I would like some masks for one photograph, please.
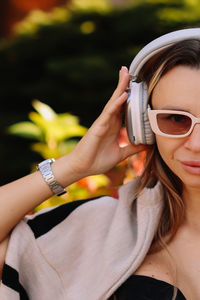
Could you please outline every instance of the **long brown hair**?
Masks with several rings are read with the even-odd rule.
[[[138,186],[137,193],[139,194],[143,188],[154,186],[158,180],[162,183],[164,192],[164,205],[160,221],[154,239],[150,248],[149,253],[155,252],[165,247],[173,238],[184,219],[185,209],[181,194],[182,196],[182,182],[169,168],[160,156],[156,143],[147,151],[145,168],[142,176],[138,178]],[[184,41],[179,42],[163,50],[150,59],[143,67],[139,74],[139,80],[146,82],[148,88],[149,102],[151,105],[151,98],[152,92],[161,77],[174,67],[180,65],[184,65],[191,68],[200,69],[200,40],[189,39]]]

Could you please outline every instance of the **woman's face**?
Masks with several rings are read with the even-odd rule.
[[[200,118],[200,70],[191,68],[186,66],[177,66],[164,75],[159,81],[154,90],[152,96],[152,103],[153,109],[170,109],[186,111]],[[157,146],[161,156],[170,169],[181,179],[186,188],[199,189],[200,191],[200,124],[196,124],[193,130],[189,136],[182,138],[172,138],[156,135]]]

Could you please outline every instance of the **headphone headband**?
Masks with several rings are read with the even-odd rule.
[[[129,69],[129,72],[131,76],[136,77],[143,66],[147,61],[157,53],[166,48],[172,45],[177,42],[184,40],[191,39],[199,39],[200,41],[200,28],[191,28],[187,29],[184,29],[175,31],[161,36],[152,41],[143,48],[142,49],[135,57],[132,62]]]

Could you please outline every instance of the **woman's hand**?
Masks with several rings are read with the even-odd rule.
[[[95,174],[103,173],[110,169],[121,161],[130,156],[148,148],[144,145],[129,145],[122,148],[117,144],[122,122],[122,108],[124,103],[127,99],[128,95],[126,91],[129,81],[129,75],[127,67],[122,67],[119,74],[119,80],[118,85],[111,98],[104,108],[100,116],[96,120],[85,135],[77,145],[70,155],[73,162],[74,171],[78,172],[83,177]]]
[[[81,178],[91,175],[105,172],[127,157],[143,150],[148,146],[140,145],[135,146],[131,145],[121,148],[118,143],[118,138],[121,127],[122,111],[122,107],[127,98],[126,90],[129,80],[129,75],[126,67],[122,67],[119,78],[119,82],[117,87],[111,98],[106,105],[101,114],[75,148],[72,152],[58,159],[52,165],[53,171],[58,182],[64,187],[69,185]],[[12,229],[20,220],[25,214],[54,194],[42,177],[39,171],[37,171],[1,187],[0,188],[0,197],[1,201],[0,210],[0,243],[4,240]]]

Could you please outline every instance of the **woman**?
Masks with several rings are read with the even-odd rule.
[[[0,227],[2,283],[0,287],[0,299],[65,299],[69,300],[80,299],[94,300],[113,299],[200,299],[200,291],[198,279],[200,242],[198,238],[200,227],[199,217],[200,169],[200,120],[195,118],[200,118],[200,39],[183,38],[181,41],[167,46],[148,59],[139,72],[139,80],[148,85],[149,104],[151,108],[149,115],[151,126],[155,134],[156,142],[152,145],[129,145],[124,148],[120,148],[117,141],[120,128],[123,108],[128,96],[126,91],[130,77],[126,67],[121,67],[118,86],[99,117],[71,153],[51,163],[54,176],[52,185],[41,166],[39,171],[1,187]],[[53,194],[52,190],[57,193],[65,192],[63,188],[83,177],[105,172],[127,157],[147,149],[146,168],[142,176],[122,187],[119,192],[119,201],[110,197],[75,202],[41,211],[33,216],[24,215]],[[153,116],[156,111],[157,117]]]

